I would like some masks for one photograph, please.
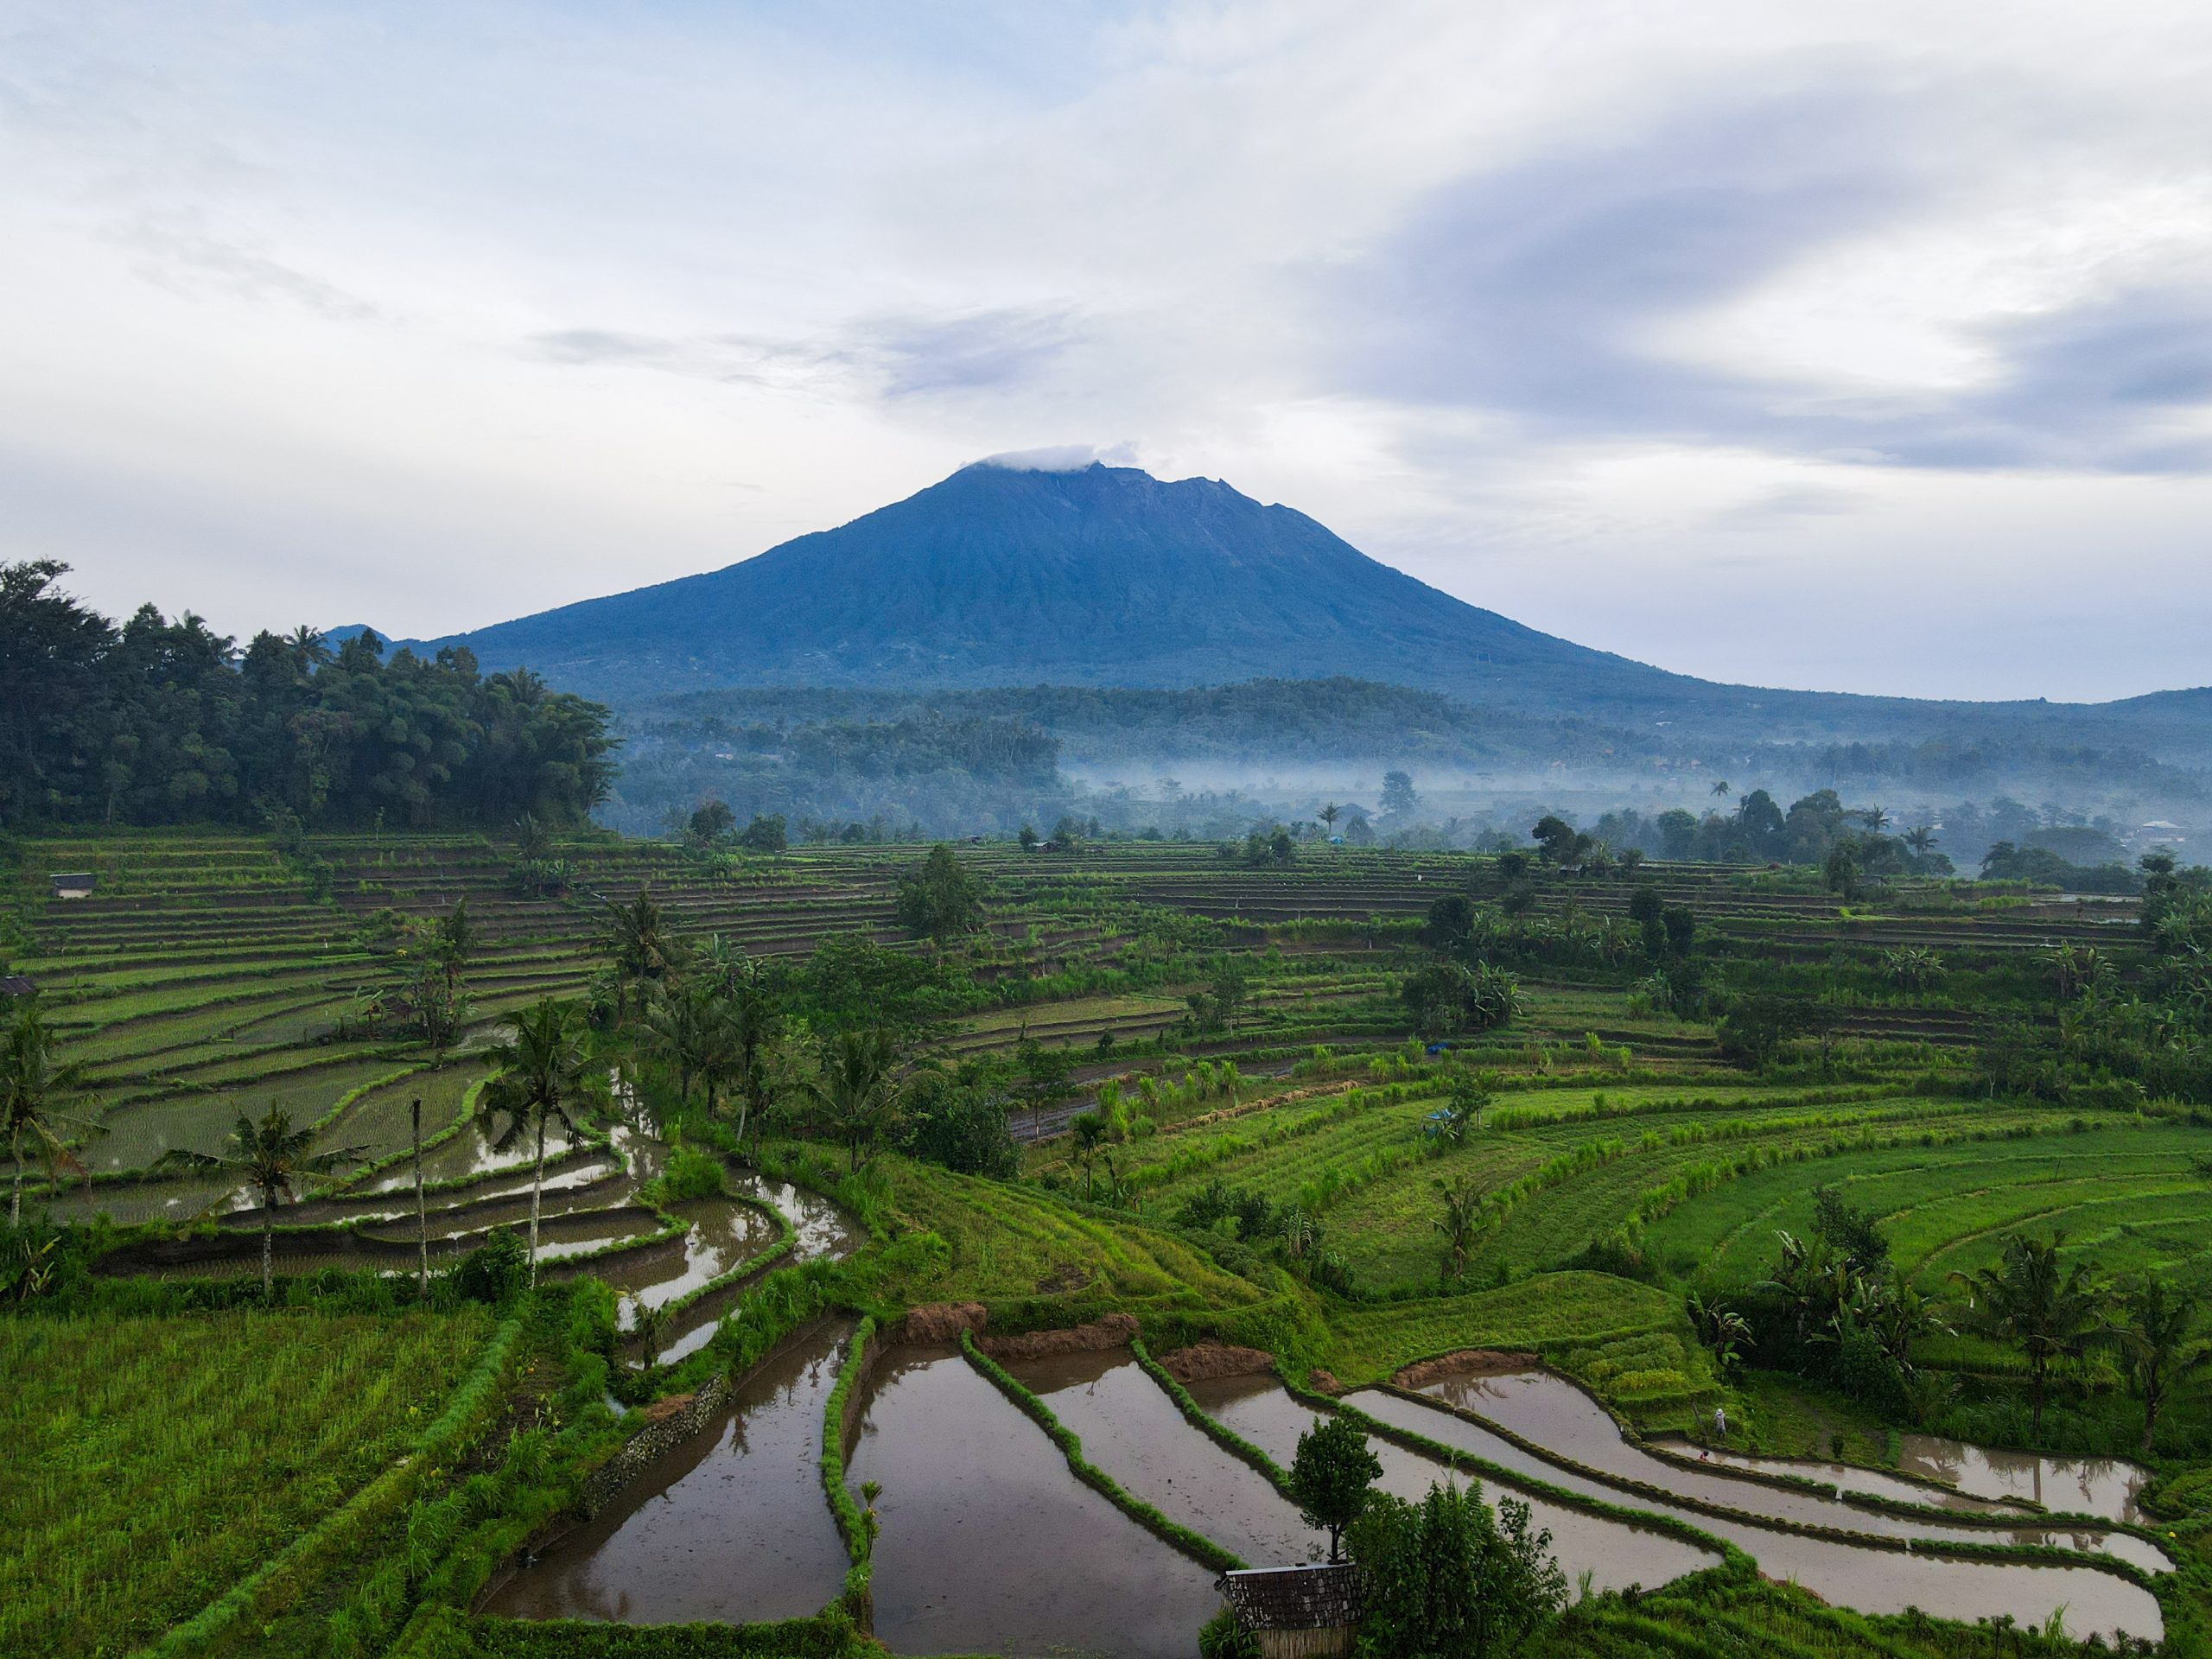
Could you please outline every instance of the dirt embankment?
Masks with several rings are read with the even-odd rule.
[[[1270,1373],[1274,1368],[1274,1356],[1263,1351],[1209,1341],[1159,1356],[1160,1364],[1172,1376],[1183,1383]]]
[[[1138,1321],[1131,1315],[1114,1314],[1083,1325],[982,1340],[978,1344],[988,1356],[1000,1362],[1032,1360],[1052,1356],[1104,1351],[1126,1345],[1138,1334]]]
[[[987,1321],[987,1310],[980,1301],[965,1303],[926,1305],[912,1309],[896,1326],[884,1333],[886,1340],[893,1344],[957,1342],[963,1332],[981,1336]]]
[[[1532,1369],[1540,1363],[1537,1355],[1471,1348],[1421,1361],[1401,1370],[1392,1379],[1397,1386],[1414,1390],[1450,1378],[1495,1375]]]

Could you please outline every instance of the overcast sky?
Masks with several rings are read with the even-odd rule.
[[[356,620],[425,636],[722,564],[904,496],[986,453],[1096,445],[1169,477],[1204,474],[1310,512],[1368,551],[1465,598],[1573,639],[1721,680],[1910,694],[2101,698],[2212,680],[2212,10],[2203,0],[1632,3],[801,4],[0,2],[0,556],[66,559],[73,588],[108,609],[194,607],[226,631]]]

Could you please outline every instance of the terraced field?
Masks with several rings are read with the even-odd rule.
[[[894,921],[895,886],[920,849],[837,846],[748,860],[583,836],[557,844],[575,878],[561,897],[520,894],[509,846],[473,836],[318,836],[287,851],[251,837],[174,836],[39,841],[11,872],[4,950],[92,1084],[89,1179],[29,1185],[56,1220],[115,1223],[77,1296],[236,1307],[257,1295],[263,1217],[227,1181],[156,1173],[165,1151],[214,1148],[239,1114],[277,1106],[354,1166],[277,1215],[278,1307],[244,1342],[346,1296],[405,1320],[423,1235],[452,1327],[441,1361],[389,1386],[416,1418],[453,1396],[490,1324],[452,1300],[450,1268],[531,1212],[526,1154],[492,1145],[474,1112],[508,1014],[602,981],[606,906],[650,888],[675,931],[802,967],[825,939],[856,931],[940,976],[939,1060],[1029,1063],[1033,1044],[1071,1052],[1069,1095],[1027,1115],[1015,1179],[960,1173],[897,1150],[822,1146],[798,1091],[740,1165],[731,1124],[680,1102],[635,1028],[602,1031],[622,1065],[624,1114],[550,1137],[542,1215],[535,1345],[499,1372],[482,1443],[436,1465],[301,1576],[253,1589],[253,1620],[196,1652],[514,1656],[619,1650],[571,1619],[652,1624],[652,1609],[574,1601],[645,1579],[720,1619],[865,1603],[810,1557],[808,1598],[732,1603],[715,1577],[607,1567],[575,1543],[550,1601],[516,1591],[494,1605],[558,1612],[543,1625],[468,1613],[502,1564],[525,1564],[618,1445],[731,1377],[769,1444],[811,1449],[775,1513],[821,1516],[862,1586],[872,1560],[858,1479],[897,1471],[880,1523],[982,1521],[938,1452],[966,1446],[1004,1499],[1057,1517],[1101,1599],[1166,1562],[1198,1605],[1221,1550],[1172,1471],[1222,1453],[1240,1541],[1294,1538],[1265,1464],[1331,1410],[1380,1437],[1408,1495],[1454,1466],[1531,1497],[1614,1590],[1607,1540],[1685,1574],[1647,1604],[1599,1595],[1547,1630],[1544,1653],[1694,1652],[1687,1595],[1758,1651],[1961,1656],[1978,1637],[1904,1611],[1903,1579],[2044,1619],[2070,1594],[2110,1633],[2163,1633],[2181,1654],[2212,1628],[2211,1513],[2212,1411],[2193,1375],[2170,1405],[2155,1465],[2129,1475],[2167,1535],[2097,1519],[2044,1527],[2018,1504],[1916,1502],[1961,1421],[2017,1432],[2018,1356],[1965,1319],[1952,1275],[1998,1265],[2016,1235],[2063,1236],[2061,1261],[2212,1292],[2212,1133],[2191,1103],[2110,1085],[2071,1099],[1999,1089],[1980,1062],[1993,1028],[2056,1033],[2042,952],[2093,944],[2136,986],[2134,909],[1901,887],[1878,908],[1847,908],[1796,873],[1665,865],[1637,878],[1694,913],[1706,1006],[1675,1018],[1627,917],[1630,881],[1545,878],[1516,923],[1521,1011],[1501,1029],[1421,1043],[1400,995],[1438,895],[1499,896],[1491,862],[1440,854],[1306,849],[1293,870],[1252,869],[1208,848],[1126,842],[1054,855],[985,844],[958,852],[985,884],[988,926],[944,946],[912,939]],[[1912,1342],[1918,1390],[1903,1403],[1738,1365],[1694,1318],[1776,1273],[1781,1233],[1812,1236],[1821,1187],[1868,1219],[1904,1277],[1947,1311]],[[444,918],[465,899],[474,932],[467,1027],[443,1055],[369,1010],[395,918]],[[1081,1330],[1147,1352],[1014,1365],[1091,1427],[1106,1475],[1085,1466],[975,1351],[885,1342]],[[1444,1412],[1418,1379],[1508,1366],[1500,1351],[1586,1387],[1572,1433]],[[747,1453],[740,1419],[723,1452],[680,1451],[668,1487],[715,1536],[768,1464]],[[1820,1000],[1826,1028],[1751,1065],[1712,1016],[1769,988]],[[2059,1368],[2064,1432],[2120,1441],[2129,1380],[2108,1351]],[[212,1556],[144,1592],[132,1643],[201,1611],[242,1567]],[[931,1593],[912,1537],[884,1550],[883,1627],[927,1643]],[[1732,1471],[1644,1479],[1670,1453],[1619,1441],[1609,1425],[1707,1438],[1724,1411]],[[660,1183],[679,1136],[698,1136],[728,1191],[675,1198]],[[666,1549],[643,1491],[610,1510],[607,1548]],[[403,1455],[378,1397],[340,1410],[371,1456]],[[1805,1566],[1874,1625],[1751,1575]],[[1812,1495],[1776,1456],[1834,1459],[1856,1497]],[[1938,952],[1942,971],[1908,991],[1884,957],[1908,944]],[[1188,1404],[1147,1365],[1170,1350],[1216,1393]],[[756,1651],[848,1652],[810,1619]],[[994,1604],[972,1628],[1010,1642],[1035,1607]],[[53,899],[44,875],[93,870],[94,898]],[[1244,988],[1228,1017],[1203,1016],[1226,962]],[[410,1147],[420,1102],[426,1218],[417,1233]],[[1256,1461],[1217,1430],[1292,1436]],[[1459,1126],[1444,1110],[1473,1081],[1485,1103]],[[67,1617],[113,1621],[86,1582]],[[963,1595],[1013,1595],[985,1563]],[[1071,1123],[1102,1098],[1120,1105],[1077,1139]]]

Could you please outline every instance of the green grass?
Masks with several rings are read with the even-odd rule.
[[[0,1322],[0,1433],[14,1450],[0,1474],[0,1653],[120,1653],[191,1615],[401,1456],[473,1366],[490,1326],[481,1314],[340,1317],[257,1312],[87,1319],[25,1319]]]

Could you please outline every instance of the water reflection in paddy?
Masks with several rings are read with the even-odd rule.
[[[863,1425],[849,1457],[849,1484],[883,1483],[873,1578],[875,1636],[898,1654],[1106,1653],[1122,1659],[1187,1659],[1198,1629],[1219,1606],[1210,1570],[1159,1541],[1074,1478],[1052,1440],[951,1349],[897,1350],[885,1359],[868,1395]]]
[[[507,1617],[654,1623],[769,1621],[811,1615],[836,1596],[848,1560],[822,1489],[817,1461],[823,1401],[834,1382],[849,1329],[833,1323],[769,1364],[745,1384],[725,1413],[704,1432],[663,1456],[594,1520],[563,1538],[500,1588],[486,1611]]]
[[[1512,1471],[1604,1501],[1676,1516],[1745,1550],[1769,1577],[1792,1580],[1831,1602],[1872,1613],[1899,1613],[1913,1607],[1967,1622],[2004,1616],[2039,1625],[2063,1608],[2069,1628],[2080,1631],[2158,1638],[2164,1628],[2156,1598],[2134,1584],[2091,1567],[2037,1567],[1974,1561],[1810,1538],[1677,1507],[1560,1468],[1490,1430],[1431,1405],[1368,1391],[1351,1398],[1376,1418],[1478,1455]]]
[[[1961,1491],[1986,1497],[2031,1500],[2053,1511],[2091,1515],[2139,1525],[2148,1523],[2136,1500],[2152,1477],[2147,1468],[2118,1459],[2068,1459],[1983,1447],[1927,1435],[1908,1434],[1901,1436],[1899,1465],[1902,1469],[1956,1484]]]
[[[1949,1488],[1935,1487],[1855,1464],[1807,1459],[1764,1458],[1708,1447],[1669,1436],[1650,1443],[1675,1457],[1772,1475],[1818,1481],[1867,1496],[1956,1512],[2018,1516],[2026,1512],[2017,1503],[1967,1494]]]
[[[1529,1370],[1449,1379],[1431,1384],[1422,1392],[1472,1411],[1541,1447],[1609,1476],[1651,1484],[1674,1493],[1749,1515],[1871,1535],[1972,1545],[2000,1542],[2109,1553],[2154,1572],[2167,1570],[2171,1564],[2157,1548],[2131,1536],[2078,1529],[2053,1529],[2035,1522],[2003,1529],[1950,1526],[1937,1519],[1892,1516],[1807,1491],[1736,1478],[1657,1452],[1624,1439],[1611,1414],[1580,1388],[1549,1372]],[[1362,1395],[1357,1402],[1370,1410],[1380,1395]]]
[[[1325,1557],[1326,1535],[1307,1528],[1266,1477],[1212,1441],[1184,1418],[1172,1400],[1123,1349],[1011,1363],[1006,1369],[1046,1401],[1064,1425],[1080,1437],[1088,1460],[1178,1521],[1230,1550],[1253,1567],[1294,1564]]]
[[[1553,1533],[1553,1551],[1572,1584],[1589,1572],[1593,1588],[1603,1591],[1637,1585],[1651,1587],[1717,1563],[1718,1558],[1672,1537],[1560,1505],[1485,1481],[1484,1495],[1494,1503],[1504,1492],[1529,1503],[1535,1525]],[[1292,1398],[1272,1376],[1255,1376],[1193,1382],[1189,1390],[1205,1411],[1287,1467],[1294,1458],[1298,1438],[1324,1415]],[[1374,1440],[1369,1445],[1384,1467],[1380,1489],[1410,1501],[1419,1501],[1446,1472],[1439,1465],[1387,1441]]]

